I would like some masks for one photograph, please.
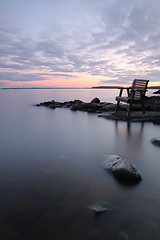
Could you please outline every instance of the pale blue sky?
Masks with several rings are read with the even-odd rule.
[[[151,85],[160,85],[160,46],[160,0],[138,0],[131,1],[127,0],[18,0],[0,0],[0,87],[23,86],[33,87],[34,86],[39,87],[46,86],[59,87],[63,86],[68,87],[89,87],[98,85],[117,84],[115,85],[130,84],[134,78],[150,79]]]

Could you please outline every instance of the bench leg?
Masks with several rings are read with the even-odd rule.
[[[117,101],[117,103],[116,107],[115,112],[117,112],[119,108],[120,101]]]
[[[145,114],[145,110],[144,103],[143,100],[141,104],[142,104],[142,108],[143,114]]]
[[[143,95],[141,91],[140,93],[141,97],[141,102],[143,114],[145,113],[144,100],[144,93]]]
[[[131,104],[130,102],[129,107],[127,114],[128,118],[130,115],[131,110],[132,106],[132,102]]]

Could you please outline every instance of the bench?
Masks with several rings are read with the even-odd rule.
[[[149,80],[135,79],[135,81],[134,79],[131,87],[124,88],[126,87],[121,87],[119,88],[120,90],[119,96],[118,96],[115,98],[117,102],[116,109],[115,111],[117,112],[119,109],[120,102],[123,102],[129,104],[127,115],[129,118],[132,107],[132,104],[139,103],[137,104],[141,104],[143,113],[145,113],[144,103],[144,99],[147,89],[147,87]],[[127,92],[127,96],[122,96],[123,92],[126,88]]]

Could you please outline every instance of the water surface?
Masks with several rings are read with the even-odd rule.
[[[89,102],[95,97],[99,97],[101,101],[114,102],[114,98],[118,94],[117,90],[90,89],[80,90],[71,90],[0,90],[0,110],[1,114],[0,121],[0,150],[1,154],[0,163],[0,188],[1,192],[0,203],[1,212],[0,219],[0,239],[13,240],[23,239],[32,240],[38,239],[47,240],[53,239],[58,240],[74,239],[78,240],[93,239],[101,240],[106,239],[130,239],[136,240],[143,239],[148,240],[153,239],[158,240],[160,235],[160,186],[159,182],[160,170],[159,148],[150,143],[151,138],[160,136],[159,126],[151,123],[135,123],[117,122],[100,118],[96,115],[78,111],[74,112],[64,108],[52,110],[44,107],[35,107],[34,104],[49,100],[62,101],[78,99]],[[136,165],[142,176],[143,180],[135,186],[128,186],[120,184],[108,173],[101,168],[100,164],[105,154],[117,154],[128,158]],[[112,210],[96,217],[88,210],[87,206],[102,201],[110,202],[114,206]]]

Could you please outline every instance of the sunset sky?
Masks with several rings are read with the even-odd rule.
[[[114,85],[130,85],[134,78],[146,79],[150,79],[150,86],[156,85],[160,86],[160,0],[72,0],[0,0],[0,88],[5,87],[83,87]]]

